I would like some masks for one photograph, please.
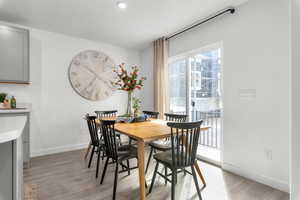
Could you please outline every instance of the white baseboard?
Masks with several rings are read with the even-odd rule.
[[[84,143],[82,144],[70,145],[58,147],[50,148],[37,151],[35,151],[31,152],[31,157],[43,156],[46,155],[58,153],[70,151],[86,148],[87,148],[88,144],[89,143]]]
[[[222,166],[223,170],[228,171],[235,174],[239,175],[246,178],[263,184],[288,193],[290,192],[290,186],[288,182],[285,182],[268,177],[261,175],[245,170],[241,168],[227,163],[223,163]]]
[[[197,155],[197,159],[204,162],[214,165],[221,168],[221,163],[218,161],[216,161],[207,157],[205,157],[201,155]]]

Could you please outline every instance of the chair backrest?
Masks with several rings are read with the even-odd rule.
[[[194,164],[195,163],[198,145],[198,143],[200,132],[200,128],[203,121],[201,120],[202,121],[192,122],[179,123],[177,122],[168,122],[167,125],[172,128],[171,129],[171,134],[172,156],[172,163],[173,167],[177,167],[178,168],[190,166]]]
[[[143,111],[143,112],[148,118],[152,118],[157,119],[159,115],[159,112],[151,111]]]
[[[186,122],[188,115],[181,114],[177,114],[165,113],[165,116],[167,121],[176,122]]]
[[[85,118],[86,120],[88,125],[90,136],[92,144],[92,145],[97,146],[101,145],[100,144],[98,133],[98,127],[96,123],[96,116],[90,116],[87,114],[86,113]]]
[[[115,117],[116,116],[118,111],[116,110],[110,110],[108,111],[95,111],[96,114],[98,118],[109,117]]]
[[[106,153],[107,156],[117,161],[118,157],[117,151],[118,145],[116,138],[115,129],[114,130],[115,121],[113,120],[103,120],[101,121],[102,127],[102,133],[104,140],[104,142]]]

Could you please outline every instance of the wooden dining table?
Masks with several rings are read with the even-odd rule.
[[[140,200],[146,200],[145,183],[145,148],[145,144],[151,141],[162,139],[166,138],[171,136],[171,128],[166,125],[167,121],[156,119],[151,119],[144,122],[128,123],[115,123],[115,130],[119,132],[132,138],[137,141],[138,155],[138,162],[139,178],[140,196]],[[195,167],[197,172],[205,187],[206,183],[196,160]],[[201,131],[206,131],[210,127],[201,127]],[[115,120],[115,118],[103,118],[103,120]],[[100,124],[100,121],[97,122]]]

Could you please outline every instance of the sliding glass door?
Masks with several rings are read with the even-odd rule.
[[[222,112],[223,108],[222,101],[222,83],[221,79],[222,65],[222,50],[221,45],[212,45],[212,46],[193,51],[176,57],[170,58],[169,63],[169,78],[170,112],[177,113],[188,113],[190,121],[204,120],[204,124],[211,128],[207,131],[202,132],[199,142],[201,146],[199,154],[200,156],[209,157],[209,159],[219,162],[220,160],[220,154],[222,134]],[[201,153],[204,148],[206,150]]]
[[[181,59],[182,58],[178,58],[173,61],[169,66],[169,94],[170,94],[169,98],[170,112],[173,113],[186,113],[186,109],[187,101],[186,97],[187,97],[187,76],[187,63],[185,58]]]

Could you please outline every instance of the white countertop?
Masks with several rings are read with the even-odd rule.
[[[3,143],[15,140],[20,137],[23,131],[27,118],[24,116],[6,116],[4,117],[0,117],[0,143]]]
[[[29,108],[15,109],[4,109],[0,108],[0,114],[4,114],[15,113],[27,113],[31,111]]]

